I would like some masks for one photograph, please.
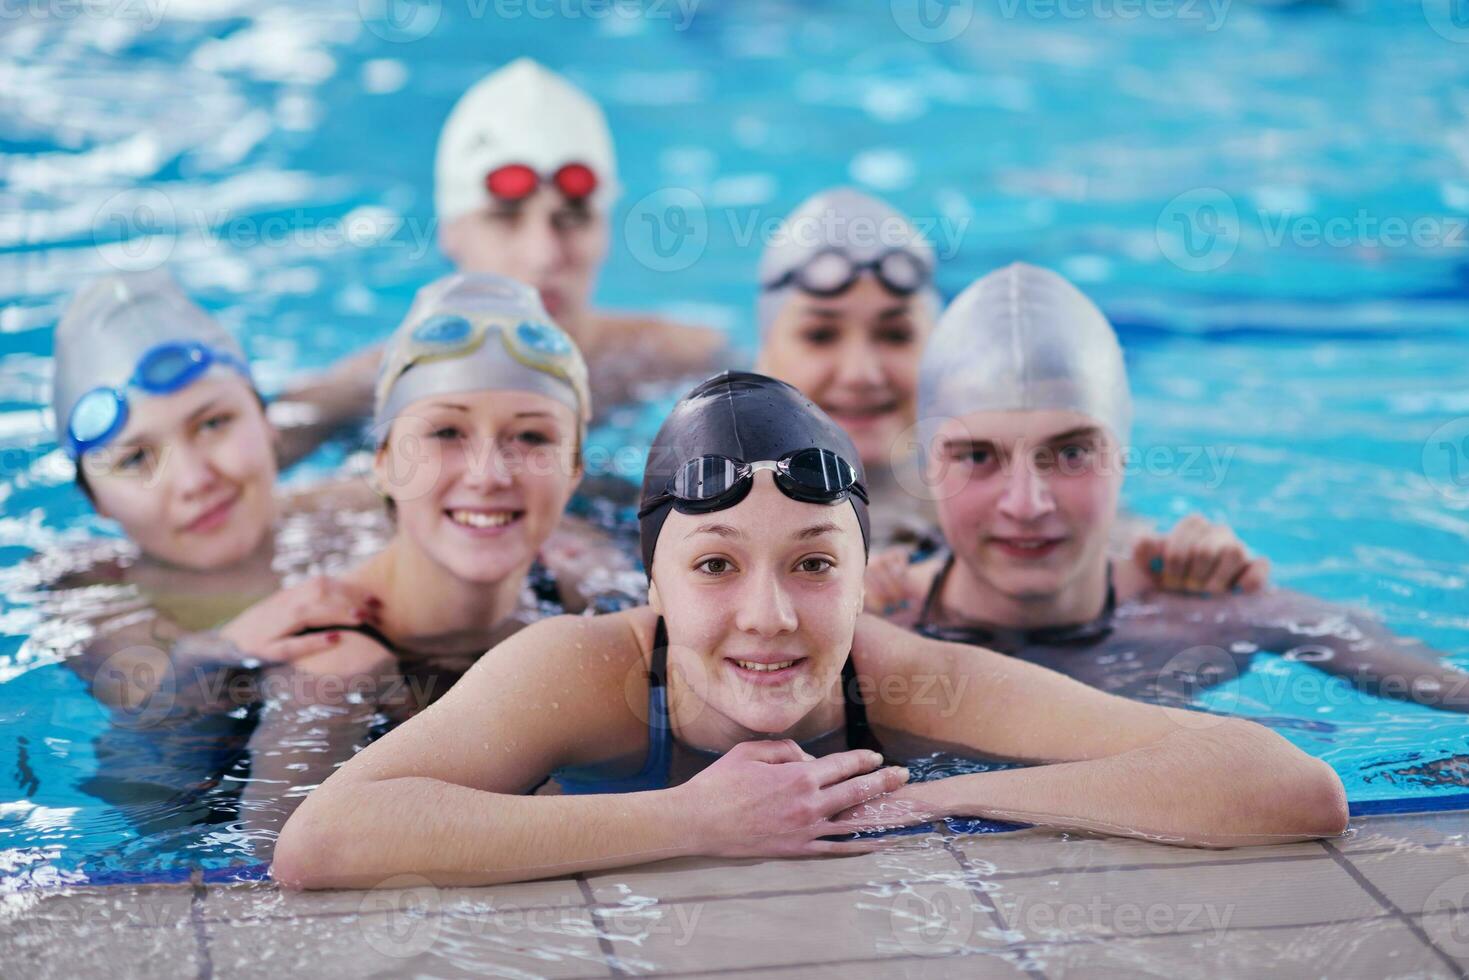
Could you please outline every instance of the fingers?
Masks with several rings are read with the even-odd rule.
[[[325,651],[338,645],[341,640],[341,634],[338,630],[282,639],[265,644],[263,648],[256,652],[256,656],[263,661],[274,663],[284,663]]]
[[[731,750],[731,754],[738,753],[745,758],[773,764],[810,761],[814,758],[803,751],[794,740],[754,740],[740,743]]]
[[[893,766],[855,777],[828,787],[823,793],[829,812],[835,814],[842,813],[874,798],[898,789],[908,781],[909,771],[903,767]]]
[[[804,850],[807,853],[816,855],[839,856],[857,855],[871,853],[887,846],[887,842],[880,838],[847,841],[827,841],[818,839],[810,842]]]
[[[1202,535],[1206,522],[1198,515],[1190,515],[1179,521],[1164,543],[1164,564],[1161,586],[1170,591],[1186,591],[1187,574],[1193,547]]]
[[[1134,546],[1133,559],[1138,568],[1148,575],[1156,587],[1161,587],[1163,564],[1163,556],[1165,549],[1165,539],[1157,535],[1147,535],[1138,539]]]
[[[1258,592],[1266,586],[1269,581],[1270,561],[1264,557],[1250,560],[1236,578],[1231,587],[1236,591],[1248,594]]]
[[[821,787],[830,787],[871,771],[882,764],[882,756],[875,752],[864,750],[851,750],[825,756],[811,763],[811,770]]]

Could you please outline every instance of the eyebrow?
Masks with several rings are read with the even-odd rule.
[[[455,410],[462,412],[468,412],[469,408],[467,406],[455,403],[445,402],[432,402],[428,407],[431,408],[443,408]]]
[[[912,311],[908,305],[899,305],[886,308],[879,313],[876,318],[879,321],[903,318],[907,318],[911,316]]]
[[[1097,426],[1082,426],[1047,437],[1045,443],[1052,444],[1073,439],[1088,438],[1098,438],[1102,432]]]
[[[691,531],[686,537],[692,537],[699,534],[706,533],[728,538],[744,538],[746,534],[730,525],[721,523],[707,523],[699,526]],[[805,540],[840,531],[838,525],[829,521],[808,526],[795,533],[792,537],[797,540]]]
[[[126,438],[120,438],[116,444],[118,448],[124,448],[143,449],[157,442],[158,437],[152,430],[144,428],[133,433]],[[201,418],[216,410],[220,407],[220,397],[210,399],[189,413],[185,418],[185,425],[192,425]]]

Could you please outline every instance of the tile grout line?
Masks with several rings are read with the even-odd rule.
[[[1323,839],[1319,843],[1344,871],[1383,908],[1404,925],[1422,943],[1448,966],[1454,976],[1465,977],[1465,970],[1447,953],[1438,947],[1423,927],[1421,923],[1405,913],[1374,884],[1339,850],[1329,840]]]
[[[209,945],[207,925],[203,915],[203,910],[207,895],[207,887],[204,882],[202,870],[196,868],[190,875],[191,892],[189,916],[199,958],[198,980],[213,980],[213,965]]]
[[[1156,863],[1075,867],[1055,867],[1016,872],[997,871],[988,877],[997,880],[1017,880],[1061,874],[1093,874],[1122,871],[1185,869],[1267,863],[1307,862],[1323,860],[1323,855],[1291,855],[1284,856],[1178,863]],[[656,898],[659,905],[674,905],[748,899],[757,899],[828,894],[862,890],[871,886],[871,880],[811,888],[761,890],[750,892]],[[565,904],[513,906],[495,910],[494,914],[509,914],[565,908]],[[620,904],[598,902],[594,896],[581,906],[591,912],[621,909]],[[1344,853],[1355,855],[1372,855],[1395,852],[1397,847],[1385,847]],[[298,912],[282,915],[258,916],[251,917],[254,921],[286,920],[298,917]],[[352,910],[308,913],[320,917],[340,917],[358,914]],[[899,879],[885,883],[920,884],[928,879],[923,878]],[[228,919],[203,919],[207,923],[233,921]],[[1438,846],[1460,846],[1456,845],[1423,845],[1430,850]],[[590,888],[581,891],[585,900]]]
[[[622,977],[627,975],[619,965],[617,955],[603,927],[602,912],[584,872],[577,872],[573,877],[584,900],[583,907],[588,913],[596,932],[598,946],[611,977]]]
[[[917,953],[871,958],[854,958],[826,961],[809,961],[781,966],[766,965],[746,966],[679,972],[657,972],[659,977],[684,978],[733,975],[775,969],[799,969],[809,967],[893,963],[915,961],[961,959],[978,956],[992,956],[1003,959],[1002,953],[1027,953],[1033,949],[1058,949],[1120,941],[1126,943],[1143,943],[1171,938],[1211,934],[1212,929],[1192,929],[1157,934],[1092,936],[1037,941],[1027,940],[1007,945],[984,949],[967,949],[951,953],[921,954]],[[1312,923],[1283,923],[1253,926],[1236,931],[1243,933],[1279,931],[1313,927],[1396,921],[1393,916],[1380,913],[1372,916],[1328,920]]]
[[[943,848],[952,856],[964,874],[964,880],[967,888],[975,900],[984,910],[994,926],[1004,934],[1010,931],[1002,919],[994,903],[986,892],[978,887],[978,872],[965,854],[946,838],[942,843]],[[1046,976],[1042,968],[1031,960],[1026,942],[1021,942],[1015,949],[1022,958],[1022,964],[1017,966],[1027,975],[1038,980],[1046,980]]]

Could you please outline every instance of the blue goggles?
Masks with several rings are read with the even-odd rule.
[[[98,387],[87,391],[74,405],[64,428],[64,442],[71,455],[76,458],[111,441],[126,427],[129,412],[126,389],[135,388],[151,395],[167,395],[181,390],[200,378],[216,364],[233,369],[247,380],[252,381],[248,366],[232,354],[195,342],[167,342],[152,347],[142,355],[130,379],[121,387]]]

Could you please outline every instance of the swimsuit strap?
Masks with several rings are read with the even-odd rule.
[[[844,695],[845,723],[847,745],[848,749],[868,749],[881,754],[882,750],[879,742],[869,725],[866,709],[866,703],[861,697],[853,658],[849,655],[842,669],[842,684]]]
[[[921,629],[933,621],[934,605],[937,601],[942,588],[955,561],[955,555],[951,550],[947,550],[943,565],[932,581],[926,594],[915,629]]]
[[[1055,627],[1042,627],[1034,629],[1005,629],[979,624],[946,626],[936,623],[934,615],[941,590],[956,559],[950,550],[942,567],[930,586],[914,630],[924,636],[945,641],[998,647],[1012,653],[1029,646],[1089,644],[1103,639],[1111,633],[1117,603],[1112,562],[1108,562],[1106,568],[1106,594],[1103,608],[1098,617],[1086,623]]]

